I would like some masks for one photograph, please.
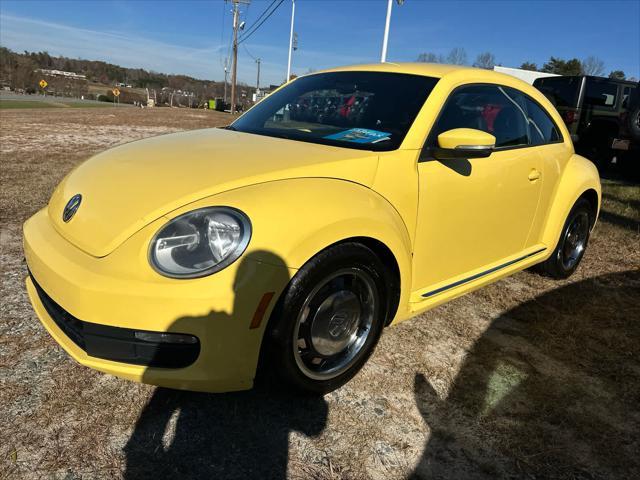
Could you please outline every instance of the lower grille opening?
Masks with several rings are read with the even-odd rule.
[[[200,343],[198,338],[192,335],[170,332],[155,332],[115,327],[88,322],[78,319],[65,310],[48,295],[29,272],[30,277],[35,287],[41,302],[49,315],[64,334],[80,348],[92,357],[138,365],[161,368],[184,368],[195,362],[200,352]]]

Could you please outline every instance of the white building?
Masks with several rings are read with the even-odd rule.
[[[86,80],[86,75],[79,74],[72,72],[62,71],[58,70],[38,69],[36,71],[48,76],[52,76],[63,77],[69,78],[77,80]]]

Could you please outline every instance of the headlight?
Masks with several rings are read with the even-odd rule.
[[[179,278],[191,278],[205,276],[221,270],[239,258],[246,248],[251,236],[251,225],[249,219],[241,211],[226,207],[210,207],[196,210],[182,215],[174,219],[157,233],[150,245],[150,263],[162,275]]]

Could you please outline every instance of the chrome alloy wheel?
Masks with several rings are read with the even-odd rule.
[[[562,249],[560,250],[561,260],[565,269],[570,269],[574,267],[580,259],[586,247],[589,230],[589,216],[587,212],[581,211],[572,221],[565,233]]]
[[[346,371],[359,357],[371,333],[373,322],[378,314],[379,302],[375,281],[368,272],[358,268],[346,268],[335,272],[321,281],[306,298],[296,321],[293,340],[294,358],[299,369],[308,377],[314,380],[326,380],[336,377]]]

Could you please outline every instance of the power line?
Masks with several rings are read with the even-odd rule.
[[[254,27],[271,8],[278,0],[273,0],[270,5],[267,6],[267,7],[258,17],[247,29],[246,27],[246,31],[248,31],[254,28]]]
[[[264,23],[279,7],[284,1],[284,0],[274,0],[270,6],[274,4],[276,1],[278,2],[275,6],[259,23],[256,21],[249,30],[248,28],[246,32],[239,41],[240,43],[246,40],[261,27]],[[267,11],[268,10],[264,10],[263,14]]]
[[[243,44],[243,46],[248,56],[255,61],[258,59],[252,55],[249,51],[245,44]]]
[[[238,40],[238,43],[241,43],[248,39],[251,35],[257,31],[260,27],[279,7],[284,1],[285,0],[275,0],[278,1],[278,2],[274,8],[269,13],[260,23],[256,25],[254,29],[248,32],[244,35]]]

